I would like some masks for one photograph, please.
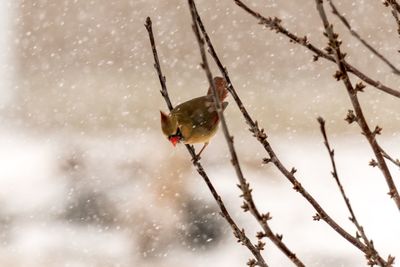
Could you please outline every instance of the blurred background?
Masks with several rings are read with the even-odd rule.
[[[251,256],[247,249],[236,242],[226,222],[219,216],[217,208],[205,184],[193,168],[184,146],[172,147],[160,132],[159,110],[167,111],[153,65],[153,59],[144,23],[147,16],[151,16],[160,58],[173,104],[205,94],[208,85],[204,72],[199,66],[200,58],[186,1],[102,0],[93,1],[71,0],[2,0],[0,4],[0,218],[0,266],[72,266],[120,267],[131,266],[243,266]],[[390,254],[400,257],[400,219],[394,203],[387,195],[387,187],[380,171],[367,165],[373,155],[358,126],[343,121],[351,105],[344,86],[332,77],[336,69],[333,64],[324,60],[312,61],[312,53],[263,27],[230,0],[195,1],[217,52],[228,70],[234,86],[251,114],[267,131],[270,142],[288,168],[296,166],[300,182],[347,231],[355,233],[338,190],[330,174],[331,168],[315,117],[324,116],[331,144],[334,148],[340,176],[360,221],[382,256]],[[366,266],[364,256],[322,222],[312,221],[314,211],[272,165],[262,166],[260,161],[266,154],[249,132],[234,102],[228,96],[229,105],[225,113],[246,176],[254,189],[255,200],[262,212],[271,212],[273,229],[307,266]],[[343,1],[334,1],[361,36],[399,67],[399,45],[396,24],[389,10],[379,1]],[[250,215],[241,211],[237,179],[231,166],[225,140],[220,132],[201,156],[204,166],[232,215],[252,240],[256,241],[255,234],[260,228]],[[319,48],[327,46],[313,1],[272,1],[250,0],[245,2],[266,16],[278,16],[289,30],[308,39]],[[400,104],[397,99],[368,86],[359,96],[371,128],[378,124],[384,129],[379,142],[393,157],[399,157]],[[384,84],[397,89],[400,78],[349,34],[326,6],[328,13],[343,41],[343,51],[348,52],[348,61]],[[270,266],[293,266],[268,240],[263,254]],[[395,180],[400,187],[400,170],[389,163]],[[210,60],[215,76],[219,72]]]

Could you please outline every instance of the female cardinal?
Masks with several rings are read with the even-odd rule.
[[[168,116],[165,112],[160,111],[161,117],[161,125],[163,133],[167,136],[168,140],[175,146],[177,143],[182,142],[186,144],[204,143],[203,147],[197,155],[197,158],[208,144],[210,139],[214,136],[217,130],[219,120],[213,99],[212,93],[210,88],[205,96],[195,98],[187,101],[175,107]],[[218,97],[222,103],[223,111],[227,106],[229,102],[222,102],[227,96],[228,93],[226,81],[221,77],[215,77],[214,82]]]

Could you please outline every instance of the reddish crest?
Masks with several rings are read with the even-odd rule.
[[[168,121],[168,115],[161,111],[160,112],[161,118],[161,122],[164,123]]]

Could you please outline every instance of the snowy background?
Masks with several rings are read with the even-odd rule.
[[[99,267],[152,266],[245,266],[250,253],[235,241],[227,224],[218,214],[217,207],[204,183],[194,170],[184,146],[173,148],[160,132],[159,110],[166,110],[153,65],[153,60],[144,23],[147,16],[151,17],[163,69],[172,100],[175,104],[205,93],[208,86],[204,73],[199,66],[200,57],[192,30],[186,1],[102,0],[93,1],[73,0],[58,1],[44,0],[1,0],[0,6],[0,164],[0,265],[12,267],[39,266]],[[360,221],[382,256],[390,254],[400,257],[400,218],[393,202],[386,194],[388,190],[381,173],[367,164],[374,155],[355,124],[349,125],[344,119],[351,106],[343,84],[334,81],[335,65],[321,59],[313,63],[311,53],[263,27],[229,0],[197,1],[198,8],[221,59],[227,67],[235,87],[250,112],[267,131],[271,143],[287,167],[296,166],[301,183],[339,223],[351,233],[356,233],[330,173],[331,167],[315,117],[324,116],[331,144],[335,149],[339,174]],[[271,226],[307,266],[366,266],[364,256],[325,224],[311,220],[315,212],[272,165],[262,166],[260,161],[266,154],[248,131],[235,104],[228,98],[227,118],[245,174],[254,189],[255,200],[262,212],[272,212]],[[397,65],[400,50],[394,19],[380,1],[343,1],[336,2],[358,33]],[[203,165],[231,213],[252,240],[260,229],[252,217],[240,211],[241,200],[223,136],[219,132],[202,156]],[[279,16],[287,28],[322,48],[326,43],[313,1],[276,1],[248,0],[250,5],[266,16]],[[372,129],[377,123],[384,128],[379,140],[384,148],[395,157],[400,157],[400,107],[398,99],[368,87],[359,97]],[[396,89],[400,78],[355,40],[337,20],[331,16],[341,37],[350,62],[383,83]],[[268,240],[264,254],[269,266],[293,266]],[[399,187],[400,170],[389,164]]]

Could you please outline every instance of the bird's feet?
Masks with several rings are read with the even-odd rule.
[[[200,156],[201,154],[207,146],[208,144],[208,142],[204,143],[204,144],[202,148],[199,152],[193,159],[192,157],[192,161],[195,162],[199,161],[201,158]]]
[[[192,158],[192,162],[194,162],[194,163],[199,161],[201,159],[200,154],[199,152],[198,154],[197,154],[193,157]]]

